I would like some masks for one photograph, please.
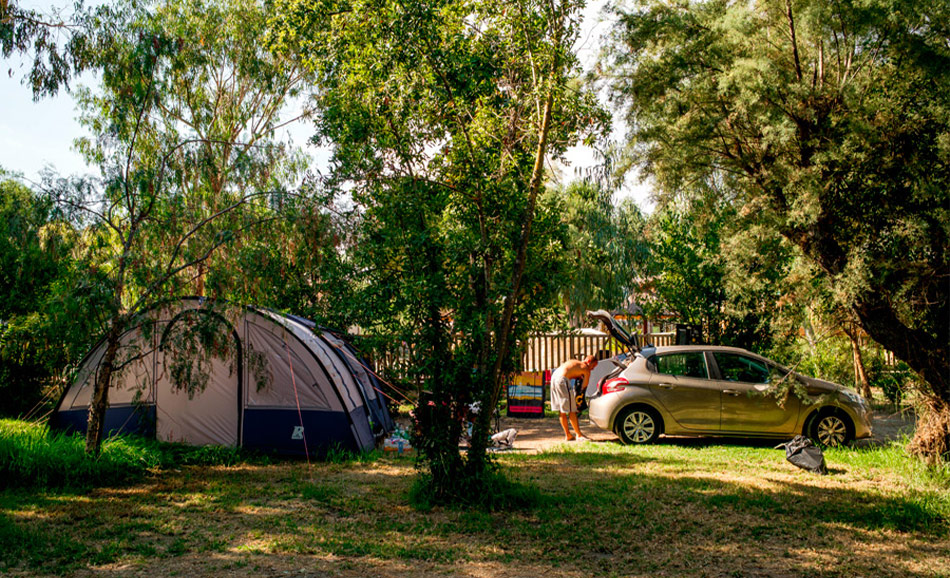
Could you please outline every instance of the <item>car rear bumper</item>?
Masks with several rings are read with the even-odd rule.
[[[606,402],[600,397],[589,399],[589,405],[588,414],[591,422],[601,429],[610,431],[612,429],[610,421],[611,417],[611,411],[614,405]]]

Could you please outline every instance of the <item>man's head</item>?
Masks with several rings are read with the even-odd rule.
[[[597,366],[598,362],[595,356],[589,355],[584,359],[582,363],[587,370],[591,370]]]

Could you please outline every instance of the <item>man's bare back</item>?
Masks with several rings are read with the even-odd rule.
[[[581,378],[589,378],[592,368],[589,362],[577,360],[569,360],[562,364],[559,368],[564,376],[569,379]]]

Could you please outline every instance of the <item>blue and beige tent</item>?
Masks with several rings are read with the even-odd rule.
[[[383,398],[380,384],[353,347],[341,337],[324,330],[305,319],[253,307],[238,308],[191,297],[144,318],[122,336],[118,361],[125,366],[112,380],[104,431],[138,433],[169,442],[237,447],[291,455],[320,454],[333,447],[359,451],[372,449],[378,439],[392,430],[393,423]],[[93,388],[105,351],[105,343],[100,343],[84,360],[72,385],[66,390],[51,418],[51,429],[85,432]],[[220,334],[216,354],[184,359],[187,349],[174,346],[174,338],[185,327],[213,318]],[[182,367],[189,376],[202,375],[203,387],[181,387]]]

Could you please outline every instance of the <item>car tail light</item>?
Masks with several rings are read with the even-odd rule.
[[[611,393],[622,391],[629,383],[624,377],[616,377],[605,382],[601,388],[601,393],[605,395]]]

